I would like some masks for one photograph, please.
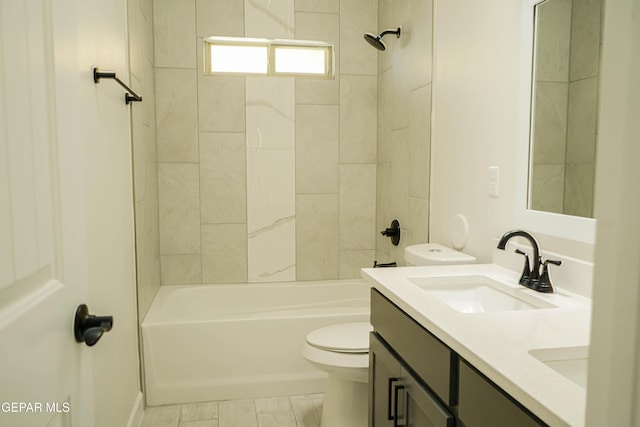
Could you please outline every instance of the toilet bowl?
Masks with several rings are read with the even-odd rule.
[[[319,369],[328,373],[328,380],[323,405],[321,420],[321,427],[364,427],[367,423],[367,415],[369,348],[369,332],[373,330],[369,322],[352,322],[333,325],[315,330],[308,335],[302,353],[306,360]]]
[[[328,374],[328,381],[325,392],[321,422],[321,427],[367,427],[369,344],[369,334],[373,327],[367,322],[337,324],[312,331],[307,337],[302,353],[306,360],[314,366]],[[405,257],[407,264],[416,266],[435,265],[469,264],[476,262],[474,257],[437,244],[430,243],[410,246],[405,249]]]

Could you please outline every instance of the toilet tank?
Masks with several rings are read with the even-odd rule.
[[[476,258],[472,256],[441,245],[436,243],[426,243],[408,246],[405,249],[405,260],[407,266],[424,266],[445,265],[472,264],[476,262]]]

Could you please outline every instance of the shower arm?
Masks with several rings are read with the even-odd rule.
[[[379,40],[380,39],[386,35],[389,34],[395,34],[397,38],[400,38],[401,30],[399,26],[397,29],[388,29],[381,32],[378,36]]]

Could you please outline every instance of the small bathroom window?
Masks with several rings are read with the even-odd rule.
[[[262,75],[334,79],[334,44],[314,41],[279,40],[221,37],[209,37],[204,40],[204,75]]]

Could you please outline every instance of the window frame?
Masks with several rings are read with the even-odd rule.
[[[303,40],[275,39],[232,37],[224,37],[212,36],[203,39],[203,71],[205,76],[264,76],[291,77],[311,79],[319,79],[330,80],[335,79],[335,48],[333,43]],[[223,72],[211,70],[211,45],[267,47],[267,73],[240,72]],[[325,73],[276,72],[276,60],[275,51],[279,48],[285,48],[307,50],[305,49],[320,50],[325,52],[324,56],[325,62]]]

